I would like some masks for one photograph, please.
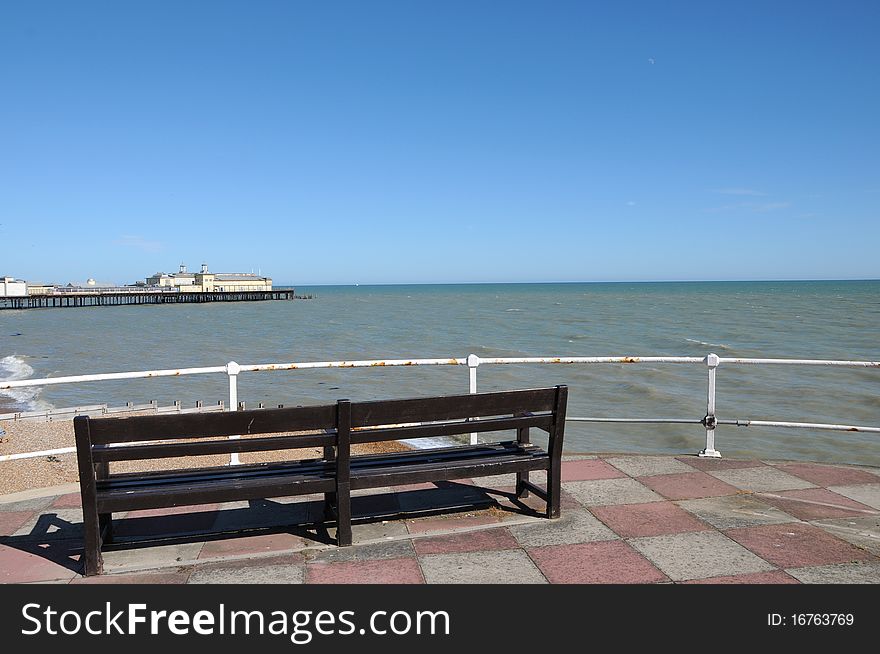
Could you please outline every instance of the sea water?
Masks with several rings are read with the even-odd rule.
[[[128,371],[240,364],[400,358],[579,356],[706,356],[879,360],[880,281],[612,283],[358,286],[297,288],[297,294],[314,293],[312,300],[0,311],[0,380]],[[569,416],[701,419],[706,409],[706,369],[705,365],[606,364],[598,365],[483,365],[478,370],[479,391],[569,384]],[[880,426],[880,370],[777,366],[721,366],[717,374],[717,416],[722,419],[756,419]],[[468,370],[463,365],[241,373],[237,395],[248,407],[305,404],[468,392]],[[180,401],[186,406],[229,399],[225,374],[72,384],[1,392],[0,410],[89,405]],[[724,455],[837,461],[880,465],[880,441],[877,434],[722,426],[716,432],[717,447]],[[614,452],[696,452],[702,447],[706,431],[699,425],[627,425],[568,423],[566,450]]]

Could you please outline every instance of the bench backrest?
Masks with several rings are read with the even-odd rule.
[[[337,405],[272,409],[265,409],[220,413],[204,413],[138,416],[115,418],[94,418],[79,416],[74,419],[74,424],[78,453],[84,448],[88,449],[96,463],[103,462],[203,455],[327,446],[335,445],[335,430],[337,423]],[[314,432],[318,433],[231,440],[227,436],[242,435],[276,434],[286,432]],[[165,441],[153,445],[150,441]]]
[[[212,413],[174,414],[108,418],[75,417],[74,422],[81,479],[94,468],[99,479],[109,474],[109,462],[316,447],[337,448],[338,465],[347,465],[351,443],[365,443],[539,427],[550,434],[549,453],[561,455],[567,393],[566,386],[548,388],[408,399],[359,402],[339,401],[334,405]],[[261,434],[275,435],[230,440],[227,436],[252,436]],[[282,435],[286,432],[307,432]]]

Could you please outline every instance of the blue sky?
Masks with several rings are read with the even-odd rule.
[[[426,2],[153,2],[4,3],[0,8],[0,274],[59,283],[88,278],[127,284],[157,271],[207,262],[214,271],[258,270],[288,284],[723,279],[880,278],[880,83],[880,2]]]

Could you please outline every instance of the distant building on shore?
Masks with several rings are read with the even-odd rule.
[[[215,273],[209,272],[207,264],[202,264],[200,272],[196,273],[187,273],[186,264],[181,264],[177,273],[170,273],[159,272],[145,279],[145,286],[164,287],[175,287],[181,292],[223,292],[246,291],[272,291],[272,279],[251,273]]]
[[[8,276],[0,277],[0,297],[23,297],[28,295],[27,283],[22,280],[16,280],[15,278]]]

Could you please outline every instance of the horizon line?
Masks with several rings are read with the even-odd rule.
[[[579,281],[563,280],[535,281],[466,281],[444,282],[440,281],[424,282],[375,282],[359,283],[355,282],[339,283],[318,282],[294,284],[278,283],[273,286],[342,286],[347,287],[370,286],[434,286],[477,285],[521,285],[532,284],[537,285],[548,284],[626,284],[679,283],[778,283],[782,282],[795,283],[822,282],[879,282],[880,278],[855,278],[788,278],[766,279],[700,279],[626,280],[583,280]]]

